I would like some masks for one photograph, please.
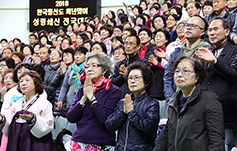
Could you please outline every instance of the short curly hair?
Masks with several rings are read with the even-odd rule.
[[[21,75],[19,79],[20,79],[25,76],[28,75],[33,79],[35,88],[35,92],[39,94],[42,94],[44,90],[44,85],[42,84],[42,80],[40,76],[36,71],[30,70],[31,71],[26,71],[23,73]],[[19,80],[17,90],[21,93],[23,93],[20,88],[20,83],[21,83]]]
[[[104,75],[107,79],[112,72],[112,63],[108,55],[102,52],[94,51],[90,52],[89,51],[86,55],[85,65],[87,63],[89,59],[93,58],[97,58],[99,62],[100,66],[101,65],[103,73],[105,71],[106,71]]]
[[[141,71],[142,73],[144,83],[146,87],[146,89],[145,87],[146,91],[149,91],[153,84],[153,73],[151,69],[144,63],[140,62],[135,62],[131,64],[127,67],[127,71],[125,77],[126,82],[128,81],[128,77],[130,72],[133,70],[137,69]]]
[[[198,76],[198,81],[195,83],[196,85],[202,82],[206,76],[207,75],[207,71],[203,64],[199,61],[201,60],[197,60],[197,59],[185,56],[183,56],[181,57],[174,62],[173,67],[173,74],[174,72],[174,71],[177,67],[180,62],[185,61],[190,61],[193,65],[194,71],[196,75],[197,78]]]

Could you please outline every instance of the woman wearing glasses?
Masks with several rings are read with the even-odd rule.
[[[216,94],[210,92],[204,87],[199,84],[205,77],[206,71],[203,65],[198,61],[184,56],[179,59],[175,62],[173,66],[174,72],[174,78],[176,86],[180,89],[172,96],[168,103],[167,103],[169,107],[168,112],[168,121],[166,126],[164,134],[161,138],[154,150],[155,151],[175,151],[173,150],[182,151],[224,151],[224,133],[223,116],[222,107]]]
[[[115,143],[115,133],[111,133],[107,131],[104,124],[108,116],[113,113],[115,107],[117,103],[120,99],[122,92],[119,88],[113,85],[108,77],[111,72],[111,63],[110,59],[107,54],[100,52],[95,51],[86,54],[85,71],[86,77],[81,78],[82,84],[84,81],[84,86],[78,89],[73,102],[67,114],[67,118],[69,122],[73,123],[77,123],[76,129],[74,131],[72,136],[71,151],[82,150],[101,150],[99,149],[108,150],[113,150]]]
[[[147,93],[153,84],[152,79],[153,75],[151,70],[146,64],[139,62],[134,62],[128,67],[126,77],[129,89],[133,94],[127,94],[124,99],[119,102],[114,113],[110,115],[105,123],[106,127],[110,132],[114,132],[118,130],[118,136],[115,149],[117,151],[125,150],[130,151],[151,151],[154,147],[154,141],[156,137],[159,120],[159,103],[155,100],[150,97]]]

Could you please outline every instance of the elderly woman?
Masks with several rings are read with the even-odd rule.
[[[203,65],[198,61],[191,58],[186,57],[182,57],[176,61],[173,66],[174,72],[174,78],[176,86],[180,89],[172,96],[168,103],[168,121],[165,128],[164,134],[161,138],[154,150],[155,151],[172,151],[176,150],[183,151],[224,151],[224,133],[223,114],[222,107],[216,94],[207,90],[207,89],[198,84],[205,78],[206,71]]]
[[[72,137],[71,150],[75,151],[79,149],[85,150],[89,149],[90,150],[94,149],[113,150],[115,143],[115,133],[111,133],[107,131],[104,124],[108,116],[113,112],[116,105],[120,99],[122,92],[119,88],[112,84],[110,79],[108,77],[111,72],[111,63],[110,59],[106,54],[99,52],[92,52],[86,54],[85,69],[86,78],[85,79],[84,86],[78,89],[73,102],[67,114],[67,118],[69,122],[73,123],[77,123],[77,126],[73,133]]]
[[[169,14],[167,17],[166,21],[167,27],[169,31],[170,37],[170,42],[171,42],[175,41],[177,37],[176,26],[176,25],[180,18],[176,15],[174,14]]]
[[[79,46],[83,45],[84,41],[88,39],[89,39],[86,33],[78,33],[77,37],[76,38],[76,45]]]
[[[34,71],[26,71],[21,75],[20,80],[18,84],[18,90],[24,94],[25,96],[10,107],[8,111],[5,115],[0,114],[0,125],[4,134],[4,135],[8,136],[8,141],[7,150],[25,150],[23,151],[39,150],[39,148],[42,150],[52,150],[52,140],[51,131],[53,128],[53,122],[52,105],[43,97],[39,95],[42,94],[44,86],[42,85],[42,81],[39,75]]]
[[[108,56],[109,55],[111,54],[112,56],[112,43],[110,37],[112,36],[113,32],[113,27],[111,25],[107,24],[103,25],[100,29],[101,42],[103,42],[106,46]]]
[[[155,140],[158,127],[159,119],[159,103],[155,100],[150,97],[147,92],[148,92],[152,85],[152,77],[153,75],[151,70],[146,64],[139,62],[135,62],[128,67],[126,77],[129,89],[132,93],[131,95],[127,94],[124,99],[119,102],[116,109],[114,113],[110,115],[105,123],[106,127],[110,132],[114,132],[118,130],[118,136],[116,145],[115,150],[119,151],[122,150],[139,150],[148,151],[152,150],[155,146],[154,141]]]
[[[24,59],[25,58],[22,52],[20,52],[14,51],[12,57],[12,58],[15,62],[15,65],[17,65],[21,63]]]
[[[23,50],[24,59],[23,62],[26,63],[31,63],[32,61],[32,55],[34,52],[33,48],[29,45],[24,45]]]

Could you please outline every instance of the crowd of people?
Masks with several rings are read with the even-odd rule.
[[[123,150],[132,151],[136,150],[173,151],[231,151],[237,147],[237,10],[237,0],[203,0],[199,1],[189,0],[165,0],[162,5],[156,0],[141,0],[139,5],[129,6],[123,1],[124,7],[115,12],[111,10],[101,18],[96,15],[79,24],[70,24],[66,27],[59,27],[57,31],[51,30],[45,30],[35,31],[29,35],[29,42],[23,43],[18,37],[11,40],[1,39],[0,77],[1,107],[0,121],[1,135],[1,144],[0,151],[31,150],[59,150],[58,141],[62,141],[62,148],[68,150],[103,151]],[[61,136],[62,132],[68,135],[69,141],[65,141]]]

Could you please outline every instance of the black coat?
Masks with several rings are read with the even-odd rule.
[[[129,60],[128,61],[126,57],[124,60],[118,62],[118,64],[117,62],[115,66],[114,73],[110,76],[112,77],[110,77],[113,84],[119,87],[122,91],[122,97],[123,99],[125,95],[131,93],[128,88],[128,86],[126,82],[125,81],[125,80],[121,74],[119,74],[120,70],[119,70],[121,65],[123,64],[126,68],[127,67],[134,62],[142,62],[146,64],[148,66],[150,66],[149,62],[147,60],[140,57],[139,56],[137,52],[134,56],[129,56]]]
[[[163,90],[164,88],[164,83],[163,78],[164,74],[164,70],[156,66],[152,66],[151,68],[153,72],[153,84],[150,90],[149,91],[149,95],[153,98],[160,100],[164,100],[165,99]],[[145,54],[145,58],[147,61],[152,53],[155,57],[156,57],[158,62],[161,62],[161,58],[159,58],[159,57],[155,55],[154,50],[157,50],[157,47],[153,45],[150,42],[147,49],[147,50]],[[140,50],[139,48],[138,54],[140,54]]]
[[[237,71],[237,46],[232,44],[228,41],[227,42],[222,51],[217,59],[217,63],[213,65],[212,63],[205,63],[208,73],[207,77],[203,80],[202,85],[204,85],[208,90],[213,92],[217,94],[221,101],[221,103],[223,107],[224,119],[224,123],[227,124],[237,124]]]
[[[198,85],[195,89],[182,108],[178,114],[178,101],[182,93],[181,90],[177,91],[171,98],[169,102],[167,103],[169,107],[168,112],[168,121],[166,125],[164,134],[153,151],[224,151],[224,131],[223,116],[222,107],[216,94],[209,91],[205,88],[200,85]]]
[[[159,102],[153,99],[145,92],[137,97],[135,101],[133,98],[134,109],[127,114],[124,113],[123,110],[124,101],[122,100],[118,103],[114,113],[111,114],[107,119],[105,123],[105,125],[108,131],[113,132],[117,130],[119,130],[115,150],[120,151],[124,151],[125,145],[126,147],[126,151],[148,151],[153,149],[154,147],[154,141],[156,137],[158,127],[159,119]]]

